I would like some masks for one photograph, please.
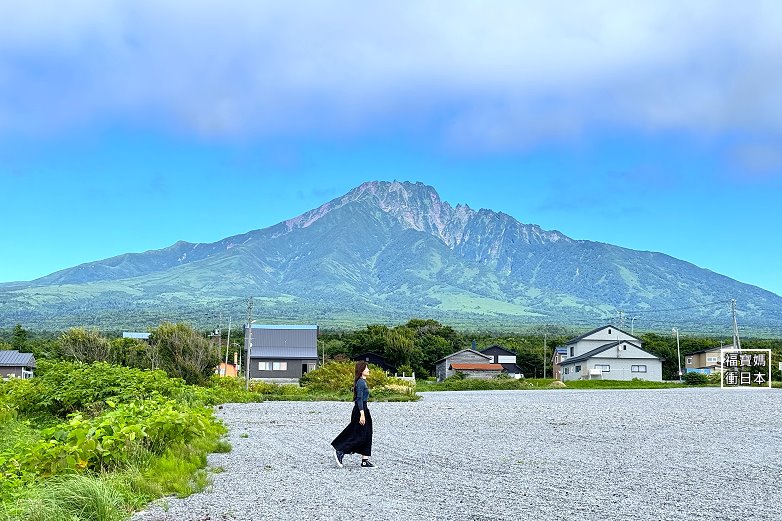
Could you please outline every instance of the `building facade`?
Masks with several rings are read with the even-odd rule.
[[[638,338],[610,325],[594,330],[566,342],[561,348],[565,351],[564,358],[559,361],[560,371],[560,380],[565,381],[583,379],[630,380],[637,378],[650,381],[662,381],[662,359],[642,349],[642,341]]]
[[[316,367],[317,363],[317,347],[318,325],[259,325],[253,324],[249,334],[245,325],[245,342],[250,344],[249,369],[249,375],[251,379],[273,380],[291,380],[299,378]]]

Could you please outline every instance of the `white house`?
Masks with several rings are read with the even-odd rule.
[[[662,359],[642,349],[642,342],[639,338],[618,329],[611,325],[607,325],[570,340],[561,346],[565,351],[563,359],[559,361],[562,381],[583,379],[630,380],[637,378],[649,381],[662,381]]]

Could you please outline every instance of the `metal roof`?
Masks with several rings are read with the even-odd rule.
[[[435,364],[437,364],[458,354],[468,351],[472,352],[488,360],[493,360],[493,357],[482,353],[472,349],[466,348],[468,349],[463,349],[456,352],[450,354],[436,361]]]
[[[270,325],[252,324],[252,328],[255,329],[283,330],[317,330],[319,326],[315,325]]]
[[[593,334],[605,329],[610,328],[619,331],[625,335],[637,340],[640,340],[637,336],[631,335],[620,329],[610,324],[603,326],[599,327],[581,335],[573,338],[562,344],[566,346],[577,342]]]
[[[0,366],[11,367],[36,367],[34,355],[31,353],[21,353],[17,350],[0,350]]]
[[[150,337],[150,333],[146,332],[123,332],[122,335],[123,338],[127,338],[138,339],[148,340]]]
[[[310,358],[317,359],[317,326],[265,326],[257,327],[253,325],[251,332],[252,343],[251,358]]]
[[[501,364],[487,363],[486,364],[480,363],[451,363],[451,368],[455,370],[472,370],[495,371],[504,369]]]
[[[497,344],[494,344],[480,351],[481,353],[486,354],[498,354],[498,352],[502,352],[507,354],[516,356],[517,353]]]
[[[570,364],[570,363],[581,362],[588,359],[609,349],[624,343],[631,345],[636,348],[645,353],[650,354],[653,358],[663,360],[655,355],[644,350],[636,344],[627,340],[622,340],[603,345],[588,352],[559,362],[559,366]],[[633,359],[636,357],[626,357],[626,359]]]

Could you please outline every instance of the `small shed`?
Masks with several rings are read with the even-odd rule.
[[[5,379],[10,378],[21,378],[26,379],[33,377],[33,372],[36,367],[35,359],[33,353],[22,353],[17,350],[0,350],[0,377]]]

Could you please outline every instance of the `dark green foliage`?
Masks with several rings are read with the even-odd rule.
[[[165,371],[170,376],[179,377],[192,384],[202,383],[206,381],[219,363],[219,354],[214,346],[206,339],[189,325],[182,323],[172,324],[174,323],[165,322],[151,331],[150,340],[151,347],[159,358],[159,367]]]
[[[702,373],[696,372],[689,372],[683,375],[683,380],[685,384],[690,385],[704,385],[709,383],[709,379],[708,375]]]
[[[20,324],[16,324],[13,329],[10,343],[13,348],[22,352],[26,351],[28,337],[28,333]]]
[[[107,408],[107,402],[130,402],[136,400],[143,400],[158,396],[169,398],[180,398],[192,392],[181,379],[170,378],[162,371],[149,371],[112,365],[102,362],[87,364],[76,362],[55,362],[41,361],[37,370],[36,377],[31,379],[10,381],[0,388],[0,397],[5,396],[5,400],[19,410],[31,415],[44,413],[63,418],[75,411],[88,411],[97,413]]]

